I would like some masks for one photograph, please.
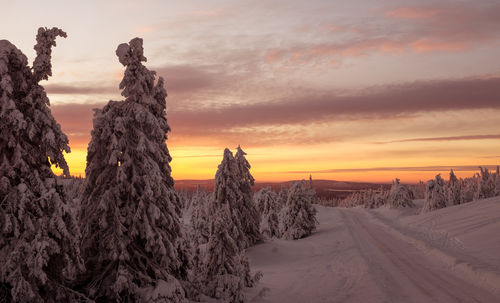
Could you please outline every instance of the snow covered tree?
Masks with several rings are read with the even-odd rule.
[[[62,188],[57,184],[55,176],[51,169],[52,164],[60,167],[65,175],[69,177],[69,171],[62,152],[70,152],[67,138],[53,117],[49,108],[50,103],[40,81],[52,75],[51,66],[51,47],[56,45],[55,40],[57,36],[66,37],[66,33],[58,28],[39,28],[35,48],[37,55],[31,69],[28,65],[26,56],[9,41],[0,40],[0,297],[7,301],[18,302],[66,302],[78,300],[82,296],[69,288],[70,284],[84,268],[79,249],[79,232],[76,220],[72,215]]]
[[[477,198],[478,188],[478,175],[476,174],[471,178],[466,178],[462,180],[461,179],[460,190],[460,199],[461,203],[465,203],[470,202]]]
[[[283,186],[282,186],[279,193],[278,194],[278,200],[277,207],[279,211],[285,206],[288,199],[288,193],[289,191],[287,187]]]
[[[383,205],[385,205],[387,199],[386,194],[381,188],[380,192],[376,192],[371,189],[370,189],[366,191],[365,190],[363,198],[364,202],[363,204],[365,208],[377,208]]]
[[[427,212],[435,210],[446,207],[446,194],[445,183],[439,173],[434,180],[428,180],[426,187],[425,200],[422,212]]]
[[[241,209],[240,212],[243,226],[243,230],[248,240],[249,246],[253,245],[262,239],[259,230],[260,217],[255,207],[252,197],[252,187],[254,184],[254,179],[249,170],[251,167],[245,156],[247,154],[238,145],[237,150],[235,155],[235,159],[238,167],[238,171],[237,175],[239,180],[240,185],[239,187],[242,195],[242,199],[239,205]]]
[[[208,208],[208,203],[211,198],[207,193],[200,190],[198,190],[193,196],[191,204],[192,211],[191,218],[192,234],[193,242],[197,245],[204,244],[208,242],[209,232],[209,227]]]
[[[413,198],[413,192],[407,187],[400,183],[400,179],[396,178],[391,187],[387,201],[390,208],[410,207],[414,207]]]
[[[248,241],[243,231],[240,209],[238,205],[243,198],[240,189],[240,184],[238,174],[238,165],[230,150],[226,148],[223,159],[216,172],[214,194],[209,207],[210,233],[203,270],[203,277],[205,283],[204,294],[225,302],[243,302],[244,298],[242,292],[244,286],[252,286],[255,280],[250,274],[249,264],[244,254],[244,248],[248,246]]]
[[[276,237],[280,237],[279,226],[279,214],[278,199],[278,195],[273,191],[269,188],[263,188],[254,194],[254,202],[258,211],[260,215],[260,225],[259,229],[261,234],[269,238]]]
[[[478,182],[478,191],[476,197],[478,199],[482,199],[489,198],[495,196],[495,174],[492,174],[487,168],[479,167],[480,171],[480,176]]]
[[[286,205],[281,209],[280,216],[280,232],[282,237],[286,239],[293,240],[299,239],[308,236],[315,230],[317,221],[315,215],[316,215],[316,211],[312,204],[314,198],[311,191],[305,186],[305,181],[295,182],[289,190]]]
[[[496,196],[500,196],[500,166],[497,166],[495,176],[494,175],[495,182],[495,186],[494,195]]]
[[[83,279],[89,296],[100,301],[151,301],[176,302],[184,300],[185,293],[179,282],[186,279],[189,262],[189,253],[180,222],[181,202],[174,188],[170,165],[171,157],[165,142],[170,128],[166,119],[166,92],[162,76],[155,84],[155,72],[148,69],[141,63],[146,60],[143,54],[143,40],[135,37],[127,44],[120,44],[116,51],[119,60],[126,68],[123,79],[120,84],[125,101],[111,101],[101,110],[96,110],[93,122],[92,138],[88,147],[85,189],[83,193],[81,219],[83,227],[82,253],[87,267],[87,274]]]
[[[450,173],[450,178],[448,183],[447,184],[446,189],[447,201],[447,205],[450,206],[457,205],[461,203],[460,198],[460,190],[461,192],[460,183],[453,170],[451,170]]]
[[[237,244],[239,248],[244,249],[250,246],[250,243],[245,233],[245,229],[243,223],[242,205],[244,200],[243,194],[240,190],[240,180],[238,168],[238,164],[230,150],[226,148],[224,151],[223,159],[219,165],[215,178],[215,185],[213,197],[209,204],[209,216],[212,221],[215,213],[224,205],[228,205],[231,216],[232,228],[230,234],[232,238]]]
[[[231,231],[234,227],[231,224],[231,217],[230,206],[226,204],[214,214],[209,241],[207,245],[207,250],[205,258],[204,273],[204,293],[209,296],[225,302],[244,302],[243,290],[246,284],[249,286],[253,286],[253,280],[250,274],[249,264],[243,250],[239,248],[237,242],[231,237]]]

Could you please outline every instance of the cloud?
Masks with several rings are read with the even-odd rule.
[[[341,141],[343,136],[326,131],[319,133],[312,132],[308,125],[342,120],[393,119],[435,112],[486,109],[500,109],[500,77],[427,81],[375,87],[346,95],[340,95],[333,93],[318,93],[293,91],[293,95],[284,95],[270,99],[266,102],[233,104],[220,104],[216,107],[187,107],[178,101],[173,103],[167,98],[167,119],[172,128],[171,139],[188,143],[192,141],[211,143],[238,142],[255,145],[284,144],[311,144],[323,142]],[[89,133],[92,128],[93,108],[103,108],[104,102],[94,104],[55,104],[51,108],[54,115],[66,133]],[[451,140],[494,139],[498,135],[477,135],[473,136],[405,139],[400,142]]]
[[[219,66],[209,66],[181,65],[175,65],[173,66],[164,66],[157,68],[152,67],[151,69],[156,71],[158,75],[163,76],[166,80],[166,85],[168,93],[191,93],[202,89],[206,89],[211,87],[215,87],[222,78],[225,77],[225,72],[223,68]]]
[[[416,6],[391,8],[383,12],[383,16],[374,16],[366,17],[361,24],[346,24],[334,25],[350,32],[351,34],[317,43],[305,43],[298,41],[292,41],[279,48],[274,48],[267,51],[266,62],[272,64],[297,65],[326,60],[341,60],[347,58],[378,54],[441,52],[454,52],[484,47],[485,45],[498,43],[500,36],[500,3],[492,1],[471,1],[467,2],[444,4],[436,4],[432,6]]]
[[[438,141],[448,141],[471,140],[481,140],[496,139],[500,139],[500,134],[493,134],[489,135],[473,135],[459,136],[437,137],[433,137],[415,138],[398,140],[383,142],[374,142],[377,144],[404,143],[402,142],[415,142]]]
[[[90,85],[87,83],[73,83],[69,84],[48,84],[44,85],[45,90],[50,94],[61,94],[70,95],[74,94],[81,95],[106,94],[113,94],[119,92],[118,85],[116,87],[112,86],[106,86]]]
[[[317,122],[335,119],[345,119],[388,118],[425,112],[433,112],[472,109],[483,109],[487,108],[500,109],[500,77],[493,78],[427,81],[376,87],[361,93],[350,95],[337,95],[333,93],[315,94],[304,93],[266,102],[250,104],[235,104],[215,109],[207,108],[177,111],[173,107],[169,113],[172,123],[181,128],[188,128],[199,127],[206,130],[215,129],[227,129],[237,127],[261,125],[273,125]]]
[[[156,71],[158,75],[163,76],[166,80],[167,91],[174,94],[191,93],[204,89],[213,88],[223,88],[225,83],[230,81],[226,79],[228,77],[224,67],[220,66],[210,65],[196,66],[198,65],[169,65],[158,67],[151,67],[151,69]],[[52,94],[77,95],[116,94],[120,92],[118,87],[123,75],[122,71],[116,82],[107,85],[88,83],[51,84],[44,85],[47,93]]]
[[[423,19],[432,17],[438,14],[439,11],[436,9],[417,7],[414,8],[410,7],[403,7],[391,10],[390,10],[385,13],[386,16],[397,18],[410,19]]]

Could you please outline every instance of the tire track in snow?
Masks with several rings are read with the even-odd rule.
[[[390,287],[399,289],[402,294],[384,285],[384,289],[389,297],[390,301],[397,302],[405,301],[426,302],[498,302],[493,296],[451,274],[443,267],[433,263],[423,255],[416,253],[414,247],[394,237],[379,226],[366,222],[366,218],[355,210],[345,210],[344,218],[353,236],[361,249],[365,249],[371,252],[368,263],[374,266],[376,278],[381,276],[392,285]],[[408,292],[409,297],[404,299],[401,296]],[[378,265],[387,263],[386,267]],[[404,283],[405,278],[409,283]]]

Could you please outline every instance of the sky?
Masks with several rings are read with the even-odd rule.
[[[281,181],[307,178],[355,181],[388,182],[397,177],[408,183],[432,178],[437,173],[447,174],[454,167],[459,177],[471,176],[479,165],[493,167],[500,162],[500,2],[484,0],[422,1],[412,0],[290,1],[264,1],[250,0],[228,1],[92,1],[1,1],[0,38],[9,40],[24,52],[31,63],[35,56],[33,47],[38,26],[59,27],[68,33],[67,39],[59,38],[52,54],[53,77],[41,83],[48,93],[53,114],[69,138],[72,152],[66,156],[72,174],[84,176],[87,146],[92,128],[93,108],[101,108],[110,100],[122,100],[118,86],[124,71],[115,54],[116,46],[138,36],[144,39],[146,66],[165,78],[167,90],[167,120],[171,127],[167,143],[172,156],[172,174],[175,179],[213,179],[225,147],[234,150],[239,144],[246,152],[256,181]]]

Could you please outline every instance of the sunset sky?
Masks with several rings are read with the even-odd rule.
[[[500,165],[500,1],[407,1],[401,0],[359,1],[245,1],[11,1],[1,0],[0,38],[9,40],[24,52],[31,63],[35,55],[33,47],[38,26],[59,27],[68,33],[68,39],[59,38],[52,55],[53,77],[42,83],[47,90],[53,114],[69,138],[72,152],[66,156],[72,175],[84,175],[86,151],[92,127],[93,108],[101,108],[110,100],[122,100],[118,86],[124,71],[115,54],[117,45],[138,36],[144,39],[146,66],[165,78],[169,95],[167,99],[167,119],[172,129],[167,144],[173,157],[172,166],[174,179],[213,179],[225,147],[233,149],[240,144],[247,153],[254,177],[259,181],[277,181],[307,178],[345,180],[388,182],[397,176],[404,182],[427,180],[439,172],[446,173],[453,166],[460,176],[471,176],[479,165]]]

